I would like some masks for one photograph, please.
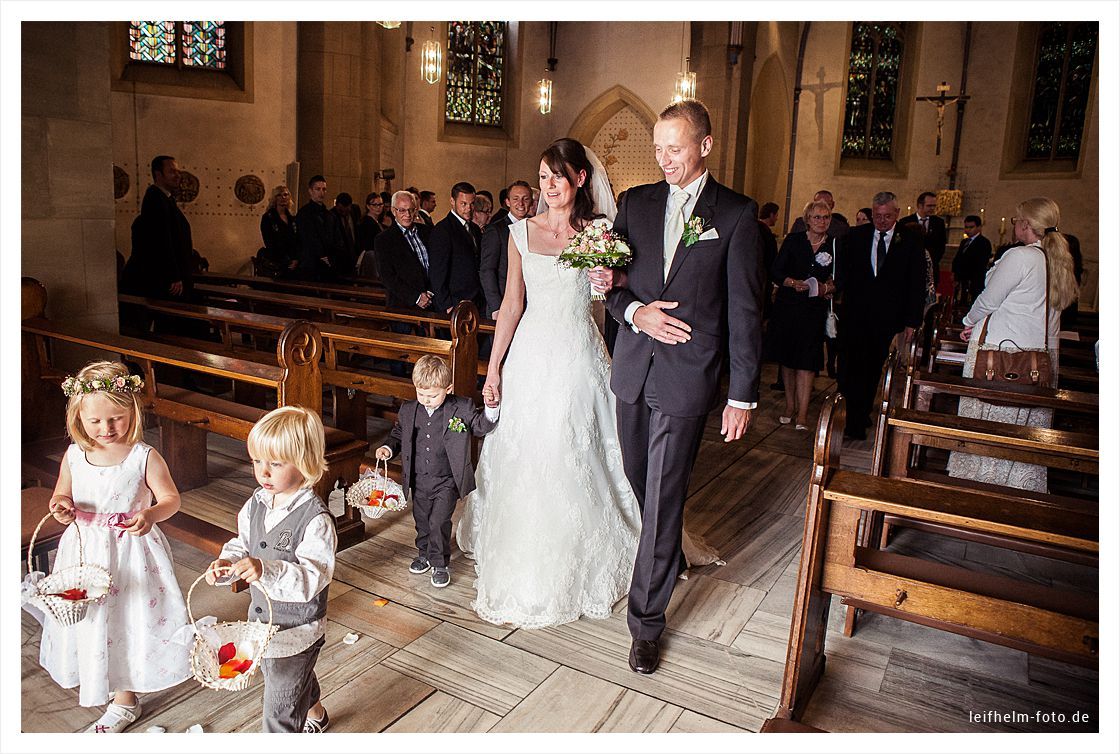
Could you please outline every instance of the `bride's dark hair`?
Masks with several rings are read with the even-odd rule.
[[[573,229],[579,231],[593,220],[604,215],[596,213],[590,189],[594,169],[587,157],[585,147],[577,140],[565,137],[556,140],[542,153],[541,159],[553,172],[565,176],[570,184],[576,188],[575,197],[570,216],[570,224]],[[580,171],[584,171],[586,175],[582,186],[578,185]]]

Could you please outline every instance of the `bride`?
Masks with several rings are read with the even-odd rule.
[[[502,404],[501,421],[484,442],[476,474],[476,489],[468,498],[457,532],[458,547],[475,558],[477,596],[472,606],[484,621],[539,629],[584,617],[606,618],[629,586],[641,521],[637,503],[624,473],[615,423],[615,398],[609,387],[610,358],[592,316],[591,289],[585,272],[561,266],[556,259],[572,236],[592,222],[608,224],[616,209],[606,172],[594,154],[574,139],[558,139],[542,154],[539,175],[543,211],[511,225],[507,284],[496,328],[483,395],[488,405]]]

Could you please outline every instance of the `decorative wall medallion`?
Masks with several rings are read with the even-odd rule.
[[[236,181],[234,191],[236,196],[242,203],[250,205],[260,203],[265,197],[265,187],[262,180],[258,177],[251,174],[240,176]]]
[[[130,187],[130,179],[129,174],[120,167],[114,164],[113,169],[114,193],[115,199],[120,199],[128,194]]]
[[[174,197],[177,203],[188,203],[192,202],[197,198],[199,191],[199,181],[196,175],[184,170],[180,170],[180,183]]]

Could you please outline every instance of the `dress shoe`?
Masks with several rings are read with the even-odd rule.
[[[657,669],[659,662],[659,644],[657,640],[633,640],[629,657],[629,666],[635,672],[645,674],[651,674]]]

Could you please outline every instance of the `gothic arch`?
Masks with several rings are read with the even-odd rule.
[[[585,144],[590,144],[605,123],[623,108],[629,106],[652,129],[657,119],[657,114],[638,96],[622,85],[617,85],[605,91],[585,107],[569,129],[570,136]]]

